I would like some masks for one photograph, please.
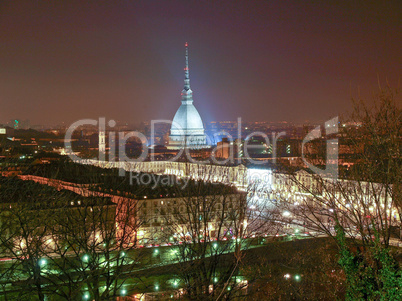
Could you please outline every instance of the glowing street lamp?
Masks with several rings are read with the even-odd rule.
[[[46,259],[40,259],[39,262],[39,266],[41,267],[45,266],[47,262]]]
[[[82,258],[83,262],[88,262],[89,260],[89,255],[85,254]]]

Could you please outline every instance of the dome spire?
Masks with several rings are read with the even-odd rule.
[[[185,46],[185,66],[184,70],[185,72],[184,89],[186,91],[190,90],[189,70],[188,63],[188,44],[186,41]]]
[[[189,71],[188,62],[188,44],[186,41],[185,46],[185,66],[184,70],[185,76],[184,83],[184,87],[181,93],[182,99],[182,103],[185,104],[190,104],[193,102],[192,95],[192,91],[190,87]]]

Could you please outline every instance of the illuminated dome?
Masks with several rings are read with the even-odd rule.
[[[193,104],[182,104],[179,108],[174,117],[172,126],[171,130],[177,134],[179,134],[180,129],[184,129],[189,132],[198,131],[204,131],[203,124],[202,120],[197,110]]]
[[[184,87],[181,94],[182,98],[182,103],[175,115],[171,127],[169,139],[169,148],[177,149],[178,148],[183,148],[184,146],[195,149],[209,147],[206,142],[206,138],[203,123],[200,115],[193,104],[192,91],[190,87],[188,61],[188,45],[186,42],[186,61]]]

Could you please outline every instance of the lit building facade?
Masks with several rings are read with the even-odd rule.
[[[204,235],[212,240],[222,239],[226,236],[229,240],[233,236],[232,229],[236,227],[235,221],[232,217],[240,214],[246,193],[244,193],[203,196],[160,198],[138,200],[137,223],[139,226],[137,234],[137,240],[139,245],[145,245],[151,243],[155,243],[187,241],[192,241],[194,233],[194,224],[199,222],[206,226]],[[202,204],[206,207],[197,208]],[[195,214],[198,218],[193,218]],[[200,230],[198,234],[204,231]],[[206,208],[209,212],[205,212]]]

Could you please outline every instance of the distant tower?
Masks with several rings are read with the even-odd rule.
[[[173,121],[170,132],[168,149],[177,149],[185,147],[196,149],[205,148],[209,147],[206,140],[206,137],[202,120],[197,110],[193,104],[192,89],[191,91],[190,85],[188,61],[188,44],[186,41],[185,46],[185,66],[184,70],[185,72],[184,87],[181,93],[181,101],[182,103],[175,115]]]
[[[100,155],[102,153],[104,154],[106,149],[105,134],[105,132],[103,131],[99,131],[99,151]]]

